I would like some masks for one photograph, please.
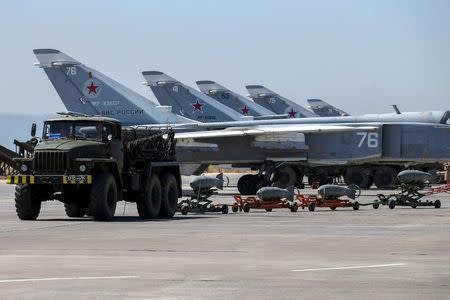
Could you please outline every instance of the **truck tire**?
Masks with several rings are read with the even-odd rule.
[[[116,208],[117,202],[117,188],[115,178],[111,174],[107,173],[102,173],[95,177],[91,188],[90,197],[89,212],[95,220],[107,221],[111,220],[114,216]]]
[[[177,209],[178,199],[178,186],[177,181],[174,175],[170,173],[165,173],[162,177],[161,183],[162,187],[162,196],[161,207],[159,212],[159,216],[167,218],[173,217]]]
[[[140,217],[145,219],[157,217],[160,211],[162,197],[161,184],[159,179],[157,175],[153,175],[147,180],[144,192],[136,201],[138,213]]]
[[[30,185],[26,184],[18,184],[15,189],[15,204],[17,216],[22,220],[36,220],[39,215],[41,207],[41,202],[38,198],[36,193],[32,193]]]
[[[64,204],[66,215],[69,217],[79,218],[83,217],[86,213],[88,208],[88,204],[85,202],[75,202],[73,203],[66,203]]]

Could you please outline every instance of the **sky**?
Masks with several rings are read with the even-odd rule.
[[[450,0],[399,1],[391,0],[290,1],[286,0],[269,1],[257,0],[189,1],[185,0],[159,1],[0,1],[0,29],[2,66],[0,70],[0,115],[27,113],[46,114],[64,110],[62,103],[43,71],[32,65],[36,60],[32,52],[33,48],[52,48],[60,50],[101,72],[150,99],[155,99],[150,89],[142,85],[141,71],[152,70],[162,71],[184,83],[195,87],[195,81],[208,79],[216,81],[236,92],[246,95],[245,84],[261,84],[306,107],[306,98],[320,98],[352,114],[393,112],[389,105],[396,104],[404,111],[450,110]]]

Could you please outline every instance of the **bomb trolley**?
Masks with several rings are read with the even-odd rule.
[[[376,210],[380,205],[388,205],[389,209],[393,209],[397,206],[409,206],[412,208],[416,208],[419,206],[433,206],[436,208],[441,208],[441,201],[437,199],[436,201],[426,200],[427,201],[420,200],[424,197],[442,193],[450,193],[450,184],[439,186],[434,188],[430,188],[425,191],[426,183],[401,183],[400,188],[400,192],[395,194],[386,195],[382,194],[377,195],[378,199],[373,202],[373,206]]]
[[[252,209],[263,209],[270,213],[273,209],[282,208],[288,208],[292,212],[296,212],[298,209],[298,205],[295,201],[283,200],[279,198],[267,199],[261,199],[258,197],[253,196],[247,197],[243,197],[239,195],[234,195],[235,202],[232,206],[232,211],[234,212],[243,211],[247,213]]]
[[[334,210],[339,207],[344,208],[351,207],[357,211],[362,204],[355,200],[355,199],[359,197],[361,193],[361,189],[355,185],[351,185],[347,187],[337,185],[327,184],[319,187],[318,191],[319,195],[308,195],[296,194],[296,199],[302,209],[308,208],[309,211],[314,211],[316,207],[325,207]],[[343,196],[347,196],[347,198],[339,198]]]
[[[178,211],[180,211],[182,215],[187,215],[189,211],[197,213],[217,212],[221,212],[223,214],[228,214],[229,209],[227,204],[214,204],[212,200],[208,199],[213,195],[218,194],[216,188],[223,189],[224,177],[222,173],[216,177],[204,176],[199,176],[195,177],[191,180],[190,185],[193,190],[193,192],[190,198],[178,202]],[[229,180],[230,179],[226,178],[227,182],[226,186],[228,186]]]
[[[296,198],[299,203],[299,206],[303,209],[308,208],[309,211],[314,211],[316,207],[322,207],[329,208],[332,210],[336,210],[337,207],[344,208],[351,207],[355,210],[359,210],[359,208],[362,204],[355,200],[351,199],[325,199],[319,196],[313,195],[306,195],[296,194]]]

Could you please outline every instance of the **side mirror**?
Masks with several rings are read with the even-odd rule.
[[[36,135],[36,123],[33,123],[31,129],[31,137],[35,137]]]

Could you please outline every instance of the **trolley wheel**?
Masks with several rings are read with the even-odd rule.
[[[290,211],[293,212],[297,212],[298,208],[298,204],[296,203],[290,207]]]
[[[434,207],[436,208],[440,208],[441,206],[441,201],[440,200],[436,200],[434,203]]]
[[[243,211],[246,213],[248,213],[250,210],[250,204],[249,203],[245,203],[243,207]]]
[[[354,211],[355,210],[359,210],[360,204],[359,206],[359,202],[356,202],[352,205]]]
[[[396,205],[396,202],[395,201],[391,201],[388,203],[388,206],[390,209],[394,209]]]
[[[232,211],[235,213],[238,212],[239,208],[237,205],[233,205],[232,207]]]
[[[413,209],[417,208],[417,202],[412,202],[410,205],[412,209],[413,207]]]
[[[315,203],[310,203],[308,206],[308,210],[310,211],[314,211],[315,209]]]
[[[374,203],[373,206],[374,209],[378,209],[379,207],[379,203]]]
[[[229,209],[228,205],[224,204],[223,206],[222,204],[221,210],[222,214],[228,214],[229,210]]]
[[[188,205],[182,205],[180,210],[182,215],[187,215],[189,210],[189,209]]]
[[[334,211],[335,209],[336,211],[336,207],[330,207],[330,209]]]
[[[271,212],[272,210],[272,208],[266,208],[266,210],[265,208],[266,212]]]

